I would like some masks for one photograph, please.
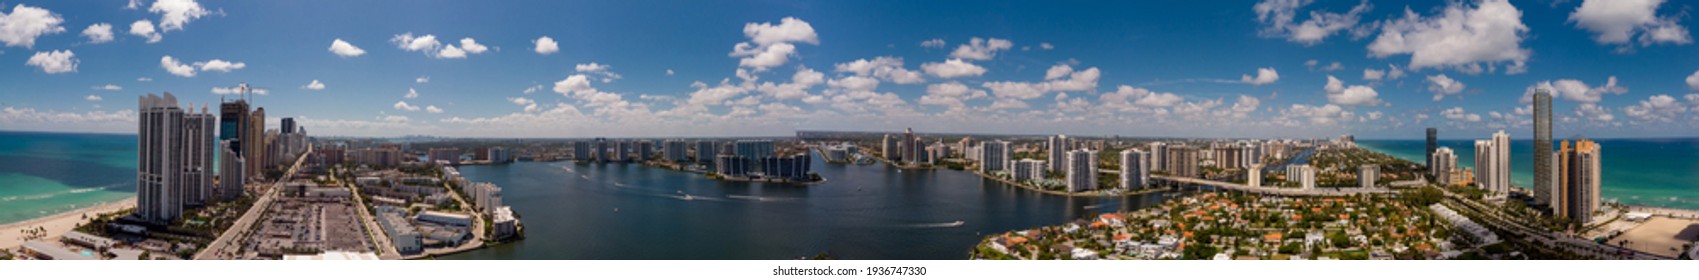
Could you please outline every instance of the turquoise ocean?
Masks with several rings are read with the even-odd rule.
[[[137,160],[136,139],[134,135],[15,132],[0,131],[0,224],[13,223],[125,199],[135,195],[135,171]]]
[[[1615,201],[1631,205],[1699,210],[1699,138],[1672,138],[1668,139],[1610,139],[1594,140],[1601,146],[1602,184],[1601,196],[1607,201]],[[1359,147],[1424,164],[1425,140],[1357,140]],[[1533,175],[1533,140],[1512,140],[1511,151],[1512,185],[1524,188],[1531,188]],[[1450,147],[1458,156],[1458,165],[1473,168],[1474,150],[1474,140],[1439,140],[1439,146]]]

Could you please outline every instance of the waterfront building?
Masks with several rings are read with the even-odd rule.
[[[1066,173],[1068,190],[1071,192],[1079,192],[1097,189],[1098,180],[1097,171],[1098,167],[1097,154],[1095,150],[1081,149],[1067,152],[1067,162]]]
[[[775,157],[768,157],[760,159],[764,174],[769,178],[781,178],[796,181],[809,181],[810,175],[811,156],[805,153],[793,156]]]
[[[687,153],[687,143],[680,140],[668,140],[663,143],[663,157],[668,161],[678,163],[686,162],[690,159]]]
[[[636,145],[636,158],[635,160],[639,162],[647,161],[653,158],[651,156],[654,146],[653,142],[646,140],[642,140],[644,141],[639,141]]]
[[[989,141],[981,142],[980,147],[980,166],[979,171],[983,173],[989,173],[995,171],[1007,171],[1012,158],[1012,151],[1010,148],[1010,142],[998,140],[996,141]]]
[[[1033,180],[1044,179],[1044,173],[1048,166],[1045,161],[1033,159],[1022,159],[1013,163],[1012,177],[1017,181]]]
[[[492,224],[491,229],[491,234],[493,238],[499,240],[509,238],[518,234],[518,220],[515,216],[510,206],[502,206],[492,210],[491,215]]]
[[[442,162],[446,161],[448,165],[458,165],[462,153],[459,148],[431,148],[428,152],[428,160],[432,163]]]
[[[920,152],[921,146],[917,136],[913,133],[912,128],[906,128],[901,139],[902,153],[901,157],[903,162],[912,163],[917,163],[923,161],[920,157],[923,155]]]
[[[774,143],[770,140],[740,140],[736,142],[735,155],[748,159],[758,159],[772,157],[774,156]]]
[[[416,254],[422,251],[423,237],[415,226],[405,218],[408,210],[387,205],[374,207],[376,214],[376,220],[385,233],[390,238],[390,242],[398,252],[405,255]]]
[[[628,141],[617,141],[614,146],[615,146],[611,156],[612,161],[622,163],[631,161],[630,152],[633,148],[632,142]]]
[[[899,143],[896,138],[889,134],[885,134],[882,141],[881,152],[881,157],[891,161],[896,161],[900,159]]]
[[[1359,167],[1358,176],[1360,187],[1365,188],[1372,188],[1376,186],[1376,182],[1380,175],[1380,169],[1378,165],[1363,165]]]
[[[706,140],[704,140],[695,142],[695,160],[699,162],[706,163],[712,162],[719,153],[715,151],[718,146],[715,142]]]
[[[1551,121],[1552,115],[1552,96],[1547,88],[1540,88],[1535,90],[1532,96],[1534,120],[1533,166],[1534,172],[1534,205],[1552,210],[1557,210],[1551,204],[1552,199],[1559,190],[1553,185],[1554,170],[1557,166],[1553,160]]]
[[[217,129],[216,118],[204,104],[199,112],[195,112],[192,104],[183,116],[182,127],[182,177],[181,181],[184,193],[183,200],[186,205],[197,206],[207,205],[212,200],[215,187],[214,180],[215,159],[214,154],[218,151],[215,134]]]
[[[503,147],[489,147],[483,150],[485,150],[488,156],[487,160],[491,163],[509,163],[515,160],[512,154],[512,151]]]
[[[603,138],[596,138],[595,141],[596,141],[594,149],[591,152],[594,156],[597,162],[608,162],[609,160],[607,152],[608,150],[608,146],[607,139]]]
[[[851,153],[849,151],[849,145],[834,145],[833,146],[825,147],[825,159],[829,161],[849,161]]]
[[[1557,156],[1559,169],[1556,180],[1557,185],[1562,187],[1559,194],[1552,199],[1554,212],[1557,216],[1568,217],[1584,225],[1592,222],[1593,213],[1599,209],[1600,203],[1601,181],[1600,146],[1595,142],[1588,140],[1578,140],[1572,146],[1570,141],[1562,141]]]
[[[1247,169],[1247,185],[1253,187],[1261,187],[1262,173],[1264,166],[1263,164],[1258,163],[1253,165]]]
[[[1199,152],[1197,148],[1185,145],[1176,145],[1172,146],[1162,146],[1166,151],[1164,156],[1167,163],[1166,171],[1172,176],[1184,178],[1199,178],[1200,174],[1199,165]]]
[[[225,202],[237,200],[245,191],[243,178],[246,178],[244,158],[239,154],[240,148],[236,139],[219,141],[217,148],[219,152],[219,172],[215,196],[218,201]]]
[[[573,144],[573,160],[584,161],[591,160],[594,154],[592,151],[592,143],[585,141],[574,141]]]
[[[182,133],[183,112],[175,96],[168,92],[161,96],[150,94],[141,97],[139,102],[138,121],[137,207],[135,212],[136,216],[151,223],[168,224],[181,215],[183,206],[182,164],[184,155]]]
[[[1426,129],[1426,141],[1424,159],[1425,163],[1424,167],[1428,169],[1431,173],[1433,169],[1433,163],[1432,158],[1438,147],[1437,144],[1437,128],[1430,127]]]
[[[1475,155],[1475,179],[1478,185],[1482,190],[1492,193],[1508,193],[1510,186],[1510,175],[1509,156],[1510,144],[1508,134],[1501,130],[1493,135],[1492,140],[1477,140]]]
[[[1066,159],[1066,153],[1070,151],[1069,139],[1064,135],[1055,135],[1049,137],[1047,142],[1049,166],[1047,170],[1058,172],[1064,171],[1067,163]]]
[[[1152,142],[1147,144],[1149,149],[1148,150],[1151,154],[1152,170],[1159,171],[1166,171],[1168,162],[1167,155],[1167,147],[1165,143],[1161,142]]]
[[[715,163],[716,173],[723,176],[734,177],[746,177],[749,170],[747,158],[735,155],[719,155]]]
[[[1294,165],[1288,166],[1288,171],[1289,181],[1293,181],[1299,184],[1301,189],[1309,190],[1316,187],[1315,177],[1316,170],[1312,166],[1305,164],[1307,165]]]
[[[1456,157],[1452,150],[1448,147],[1438,147],[1430,160],[1433,165],[1431,176],[1435,177],[1440,185],[1450,185],[1454,184],[1451,175],[1456,168]]]
[[[1127,149],[1121,151],[1119,160],[1120,174],[1120,189],[1127,190],[1142,189],[1148,187],[1149,183],[1150,159],[1149,153],[1136,149]]]

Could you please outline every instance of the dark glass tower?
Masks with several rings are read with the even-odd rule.
[[[1535,204],[1548,206],[1551,204],[1554,193],[1552,177],[1553,160],[1551,121],[1552,115],[1551,101],[1552,97],[1548,89],[1536,89],[1533,95],[1534,117],[1534,180]]]
[[[1426,147],[1425,151],[1426,167],[1431,172],[1433,165],[1432,158],[1437,148],[1437,128],[1430,127],[1426,129]]]

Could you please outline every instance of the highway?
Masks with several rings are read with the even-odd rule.
[[[1500,207],[1494,207],[1450,192],[1444,191],[1453,209],[1477,214],[1470,218],[1493,228],[1514,233],[1518,235],[1527,242],[1534,243],[1533,246],[1562,251],[1573,255],[1596,259],[1622,260],[1623,259],[1648,260],[1669,259],[1664,257],[1604,244],[1595,243],[1591,240],[1572,237],[1554,233],[1549,230],[1532,227],[1525,224],[1522,220],[1501,211]],[[1630,252],[1627,256],[1620,252]]]
[[[232,244],[232,241],[252,227],[253,223],[259,219],[267,209],[283,183],[289,178],[293,177],[297,170],[313,150],[310,144],[307,149],[287,171],[277,181],[271,182],[272,186],[264,189],[260,197],[232,226],[228,228],[216,239],[192,258],[196,260],[223,259],[235,259],[240,248],[239,244]],[[237,245],[233,249],[232,245]]]
[[[1286,196],[1311,196],[1334,197],[1347,196],[1363,194],[1395,193],[1395,190],[1384,188],[1365,188],[1315,189],[1277,188],[1267,187],[1255,187],[1234,183],[1191,178],[1151,175],[1150,178],[1154,181],[1165,181],[1175,183],[1202,185],[1243,192],[1260,194]]]

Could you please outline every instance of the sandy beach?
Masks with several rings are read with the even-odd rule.
[[[41,227],[47,230],[43,240],[56,240],[61,236],[74,229],[77,225],[86,221],[85,214],[90,219],[98,216],[99,214],[113,212],[129,208],[134,208],[136,204],[136,198],[132,197],[123,200],[65,212],[49,216],[0,226],[0,249],[16,250],[26,241],[21,239],[24,235],[21,230]]]

